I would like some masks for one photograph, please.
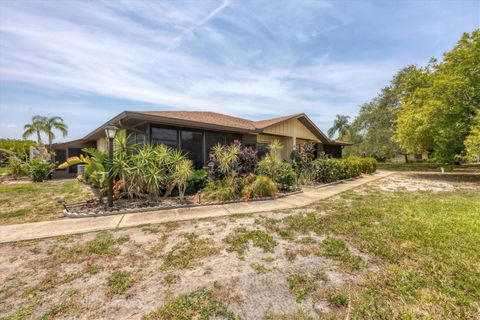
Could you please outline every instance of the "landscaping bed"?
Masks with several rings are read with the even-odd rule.
[[[259,201],[272,200],[295,194],[302,192],[300,188],[292,191],[281,191],[274,197],[259,197],[247,200],[240,199],[236,199],[225,201],[213,201],[206,199],[200,194],[186,196],[182,199],[178,197],[161,198],[157,200],[141,199],[124,199],[116,200],[113,207],[108,210],[106,199],[94,199],[78,203],[64,204],[64,217],[76,218],[94,216],[99,216],[149,211],[173,209],[178,208],[206,206],[209,205],[218,205],[230,203],[235,203],[251,201]]]

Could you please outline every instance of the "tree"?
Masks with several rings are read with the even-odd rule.
[[[480,104],[480,28],[469,34],[465,33],[455,47],[444,55],[442,63],[433,58],[426,67],[413,70],[409,75],[402,80],[400,97],[401,107],[398,114],[397,127],[395,138],[407,152],[432,152],[434,159],[440,162],[453,162],[455,156],[465,152],[465,140],[473,128],[475,114],[479,112]]]
[[[328,130],[328,134],[330,138],[334,138],[333,137],[337,131],[339,135],[338,139],[342,139],[346,137],[347,137],[349,130],[350,124],[349,126],[349,121],[350,117],[345,115],[339,115],[337,114],[332,127]]]
[[[393,78],[388,86],[384,87],[376,97],[361,106],[359,113],[350,126],[348,141],[354,144],[351,146],[346,146],[344,150],[344,155],[366,155],[371,156],[381,161],[385,161],[405,152],[397,142],[393,139],[396,131],[397,114],[401,106],[400,101],[401,93],[407,90],[411,90],[418,85],[414,83],[409,83],[405,81],[411,73],[416,71],[416,66],[407,66],[399,71]]]
[[[50,150],[52,143],[55,138],[55,135],[53,131],[54,129],[59,130],[65,138],[68,134],[68,127],[64,122],[62,118],[58,116],[48,118],[44,118],[45,131],[48,137],[48,145]]]
[[[474,161],[480,161],[480,114],[478,114],[475,120],[475,124],[473,125],[469,135],[465,140],[464,144],[466,149],[466,154],[469,160],[473,162]]]
[[[27,124],[24,126],[23,139],[27,139],[29,137],[36,134],[38,146],[42,143],[41,134],[46,132],[46,128],[45,123],[46,118],[41,116],[35,115],[37,116],[32,117],[32,119],[31,123]]]

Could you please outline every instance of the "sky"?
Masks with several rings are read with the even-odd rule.
[[[439,57],[452,48],[464,32],[470,32],[480,27],[480,0],[468,1],[313,1],[293,0],[247,1],[241,0],[185,1],[44,1],[0,0],[0,137],[20,138],[25,124],[35,115],[61,116],[69,126],[69,137],[56,139],[62,141],[80,138],[124,110],[197,110],[212,111],[257,120],[290,114],[304,112],[324,131],[330,127],[336,114],[356,115],[361,104],[375,97],[399,69],[410,64],[425,65],[431,57]]]

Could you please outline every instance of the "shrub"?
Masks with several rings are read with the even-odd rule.
[[[198,169],[200,170],[195,170],[188,181],[186,190],[186,194],[194,194],[205,187],[206,183],[207,183],[208,171],[204,169]]]
[[[298,178],[301,184],[311,184],[315,183],[317,170],[315,166],[316,162],[314,161],[315,155],[315,148],[314,143],[306,143],[297,146],[297,150],[293,155],[292,159],[297,172]]]
[[[297,176],[291,164],[287,162],[283,162],[278,166],[277,171],[278,169],[277,176],[277,182],[282,190],[284,190],[292,188],[292,187],[296,186],[297,182]]]
[[[236,169],[237,173],[241,175],[250,174],[254,173],[257,167],[258,163],[258,157],[257,152],[254,148],[250,147],[241,147],[240,142],[235,142],[239,147],[240,151],[237,158]]]
[[[26,162],[26,169],[30,178],[34,182],[41,182],[45,180],[52,173],[55,168],[55,164],[49,162],[45,160],[40,157],[35,157]]]
[[[19,178],[17,177],[23,176],[27,174],[27,169],[24,162],[21,159],[14,155],[11,155],[8,159],[8,164],[9,162],[8,169],[8,173],[13,176],[14,179]]]
[[[236,175],[232,175],[219,180],[214,180],[210,179],[207,183],[204,189],[204,197],[210,200],[225,201],[237,199],[239,198],[243,186],[245,182],[245,179],[238,178]]]
[[[362,173],[362,163],[359,159],[359,158],[354,157],[350,157],[345,160],[347,168],[347,178],[357,177],[361,175]]]
[[[315,159],[317,172],[316,177],[316,181],[322,183],[328,183],[333,182],[339,179],[339,171],[338,160],[334,159],[320,159],[316,160]]]
[[[276,196],[277,192],[277,188],[275,183],[267,176],[257,176],[252,183],[245,186],[242,191],[242,194],[245,200],[258,197],[272,197]]]
[[[34,141],[28,140],[24,140],[6,139],[0,138],[0,148],[10,152],[0,152],[0,163],[6,163],[9,157],[4,157],[4,154],[11,152],[21,160],[27,160],[29,153],[30,146],[38,147]]]

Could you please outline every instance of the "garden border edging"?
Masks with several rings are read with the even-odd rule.
[[[299,194],[303,192],[303,190],[297,190],[287,193],[281,194],[275,197],[267,197],[257,198],[251,199],[247,201],[243,200],[233,200],[218,202],[192,203],[187,204],[171,205],[158,206],[139,208],[117,210],[107,211],[103,211],[96,213],[78,213],[64,209],[63,212],[64,217],[69,218],[77,218],[98,217],[134,213],[145,212],[186,208],[203,207],[207,206],[222,205],[234,203],[254,202],[261,201],[274,200],[286,197],[292,195]]]

